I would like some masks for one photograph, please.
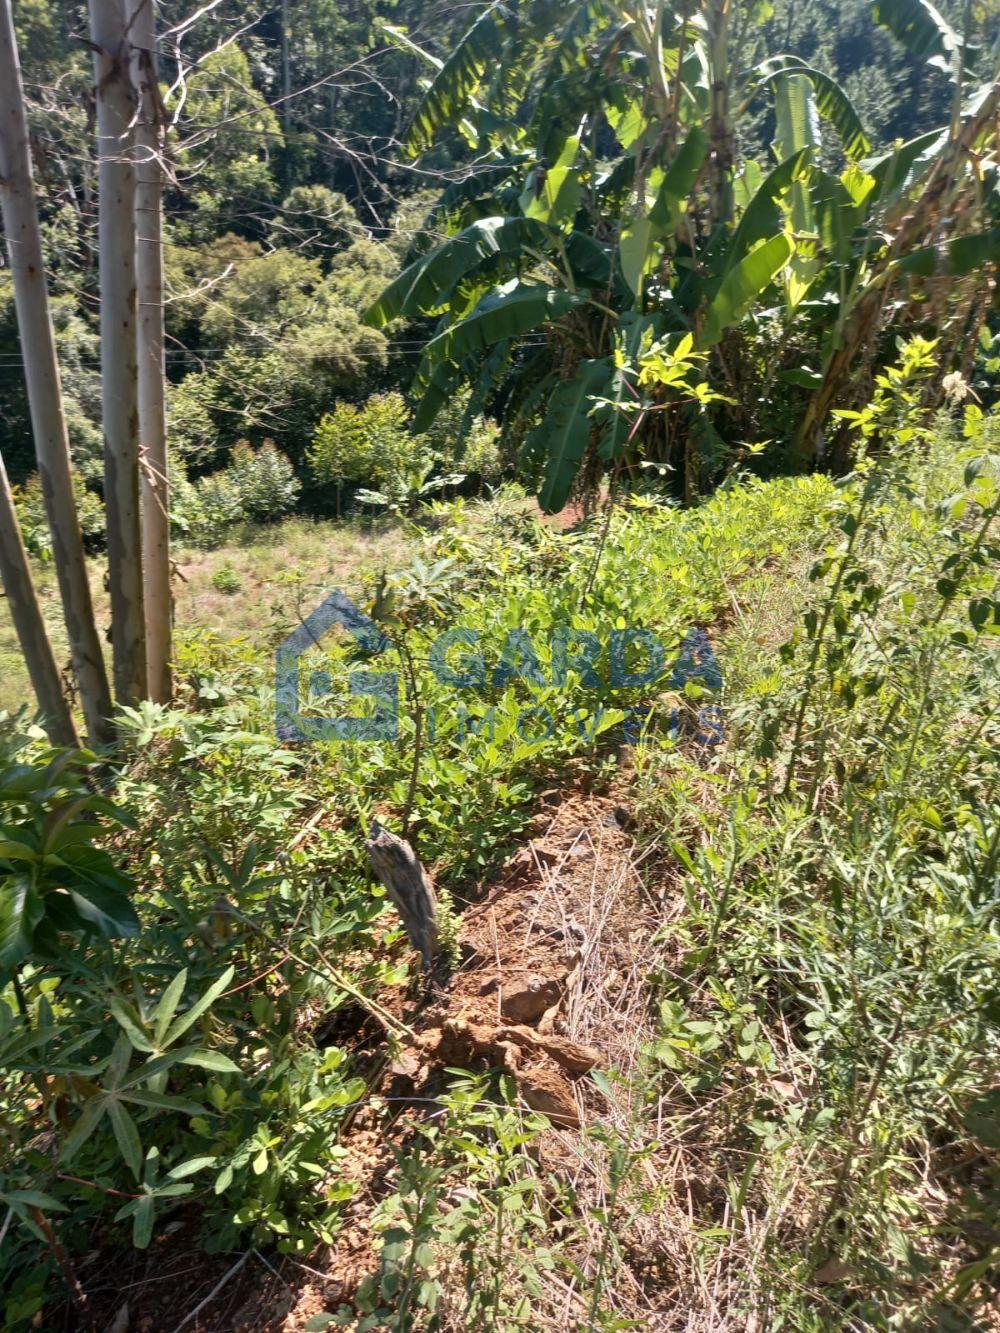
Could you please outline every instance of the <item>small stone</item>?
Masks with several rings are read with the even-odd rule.
[[[562,982],[553,978],[546,979],[536,975],[529,975],[504,986],[501,1007],[502,1016],[510,1022],[529,1024],[541,1018],[546,1011],[559,1002],[563,993]]]

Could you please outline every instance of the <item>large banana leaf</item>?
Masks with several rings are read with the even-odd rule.
[[[775,83],[776,137],[775,146],[780,161],[805,148],[815,152],[821,145],[819,118],[813,85],[802,73],[789,72],[776,76]],[[791,260],[786,291],[789,309],[794,309],[805,295],[820,268],[814,245],[810,254],[807,245],[799,243]],[[816,235],[816,221],[812,204],[809,182],[796,178],[790,187],[790,207],[791,225],[796,238]]]
[[[841,139],[845,153],[849,159],[856,160],[871,151],[871,145],[857,111],[840,85],[828,75],[791,55],[777,55],[766,60],[755,68],[754,74],[761,79],[762,86],[783,76],[800,75],[808,80],[814,92],[816,113],[831,123]],[[794,146],[799,147],[808,139],[803,139]]]
[[[580,190],[576,162],[581,142],[576,135],[566,137],[559,158],[548,168],[538,167],[530,174],[521,201],[522,210],[527,217],[558,227],[562,226],[573,218],[579,205]]]
[[[787,234],[779,233],[753,250],[728,272],[709,306],[701,337],[701,346],[708,346],[718,341],[726,329],[737,323],[753,300],[765,290],[794,253],[794,244]]]
[[[566,314],[582,298],[566,291],[539,284],[527,284],[515,279],[495,289],[482,298],[468,315],[458,323],[448,327],[429,342],[425,350],[427,366],[435,366],[439,360],[457,361],[485,349],[504,338],[513,338]]]
[[[582,361],[573,379],[558,386],[552,394],[544,420],[531,433],[525,447],[529,452],[542,454],[546,459],[544,479],[538,497],[539,504],[545,513],[556,513],[564,507],[574,478],[586,450],[592,425],[589,413],[594,395],[608,380],[611,368],[608,359]]]
[[[758,242],[773,236],[782,230],[783,218],[778,203],[788,192],[794,183],[809,167],[811,150],[806,146],[776,166],[764,179],[743,214],[720,266],[720,270],[724,275],[731,271]]]
[[[819,149],[822,141],[815,95],[811,82],[802,73],[791,72],[778,75],[774,78],[776,129],[774,145],[779,161],[783,161],[803,148]]]
[[[675,230],[681,219],[687,201],[696,183],[706,156],[709,144],[708,134],[698,125],[690,130],[658,184],[655,200],[650,211],[650,219],[659,236],[666,236]]]
[[[952,276],[962,276],[1000,260],[1000,226],[987,232],[958,237],[939,246],[929,246],[913,251],[896,262],[894,266],[898,271],[923,276],[947,275]]]
[[[468,107],[491,64],[495,63],[501,44],[505,7],[504,0],[496,0],[467,31],[446,61],[435,74],[413,118],[404,142],[404,148],[413,158],[431,146],[440,130],[460,117]]]
[[[956,54],[962,47],[961,37],[929,0],[877,0],[872,11],[875,22],[885,27],[916,56],[932,59],[951,69]]]
[[[507,210],[499,202],[507,185],[527,158],[527,154],[516,154],[497,162],[481,165],[471,175],[446,187],[433,206],[425,216],[418,232],[414,236],[402,264],[407,267],[429,251],[440,234],[453,234],[481,218],[504,215]]]
[[[581,231],[573,231],[563,242],[564,252],[575,281],[586,286],[604,288],[610,283],[612,274],[609,252],[593,237]]]
[[[450,361],[441,361],[434,367],[413,417],[412,428],[415,433],[422,433],[430,428],[441,409],[454,395],[459,386],[466,377],[463,368]]]
[[[693,127],[667,169],[652,171],[649,183],[655,193],[654,201],[648,213],[642,212],[623,228],[619,244],[619,255],[622,274],[632,293],[639,294],[643,276],[651,267],[656,243],[675,230],[679,223],[687,200],[697,180],[708,148],[708,135],[699,127]]]
[[[824,251],[838,263],[845,264],[851,261],[853,239],[857,228],[863,224],[869,213],[874,181],[858,167],[851,167],[839,178],[817,170],[813,175],[812,199],[819,239]]]
[[[492,217],[474,222],[455,237],[444,242],[403,271],[365,312],[364,322],[380,328],[401,314],[413,316],[434,313],[442,308],[447,294],[462,278],[484,262],[499,255],[518,256],[527,244],[542,247],[552,242],[547,228],[536,219]]]

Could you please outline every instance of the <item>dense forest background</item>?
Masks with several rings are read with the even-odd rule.
[[[175,529],[209,539],[235,518],[281,512],[297,502],[318,513],[340,509],[342,488],[325,483],[335,473],[393,499],[417,491],[431,472],[493,480],[514,461],[497,429],[481,421],[470,431],[460,396],[440,418],[431,436],[413,444],[405,439],[405,392],[430,325],[396,321],[383,331],[363,325],[361,315],[400,267],[440,189],[468,172],[470,152],[455,134],[410,166],[396,150],[421,93],[422,66],[405,41],[445,55],[479,7],[443,3],[309,0],[247,6],[230,0],[198,7],[170,0],[161,14],[161,77],[171,171],[166,201],[167,363]],[[16,8],[73,453],[87,493],[80,496],[85,530],[99,540],[101,469],[92,79],[84,5],[53,0],[20,0]],[[858,110],[876,151],[947,121],[950,92],[946,73],[916,59],[874,22],[868,1],[778,0],[754,35],[754,62],[778,51],[793,52],[838,79]],[[0,448],[15,483],[29,545],[45,544],[10,279],[0,269]],[[766,158],[774,131],[773,104],[762,95],[739,124],[740,151]],[[943,11],[960,25],[962,6],[945,4]],[[337,457],[323,466],[323,440]]]

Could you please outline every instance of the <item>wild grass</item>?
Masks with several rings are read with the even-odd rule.
[[[408,540],[400,525],[387,521],[320,521],[299,516],[269,525],[247,525],[233,531],[226,543],[210,551],[180,544],[173,550],[175,625],[183,643],[205,636],[222,643],[239,638],[265,654],[329,593],[337,588],[359,595],[363,578],[377,568],[392,568],[405,561]],[[31,701],[30,685],[16,636],[5,606],[0,598],[0,709],[12,710]],[[32,562],[46,623],[60,664],[69,669],[68,649],[54,574],[49,562]],[[91,559],[91,589],[100,628],[110,627],[110,604],[104,587],[105,563],[101,556]],[[218,585],[222,570],[231,570],[236,586],[232,592]]]

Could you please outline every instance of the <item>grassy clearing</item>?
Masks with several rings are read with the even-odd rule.
[[[292,629],[328,593],[339,586],[357,592],[365,575],[377,568],[391,568],[404,561],[407,541],[398,525],[316,521],[297,517],[273,525],[251,526],[236,531],[225,545],[210,551],[178,546],[173,553],[176,572],[174,586],[176,628],[185,643],[202,635],[221,640],[246,639],[252,646],[269,648]],[[30,686],[14,630],[4,607],[0,605],[0,709],[13,710],[31,700]],[[35,562],[34,571],[44,614],[58,659],[68,665],[68,651],[54,574],[50,564]],[[110,625],[109,599],[104,588],[105,567],[102,559],[91,561],[91,588],[100,627]]]

